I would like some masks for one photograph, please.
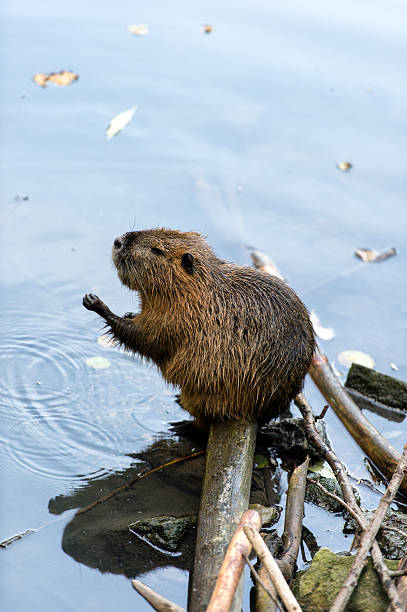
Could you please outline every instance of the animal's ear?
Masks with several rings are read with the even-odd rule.
[[[192,254],[187,252],[183,254],[181,260],[181,264],[185,271],[189,274],[193,274],[194,272],[194,258]]]

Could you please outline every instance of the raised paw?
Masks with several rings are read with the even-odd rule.
[[[87,309],[95,312],[100,314],[102,312],[106,309],[106,306],[102,300],[97,296],[93,294],[86,294],[83,298],[83,306]]]

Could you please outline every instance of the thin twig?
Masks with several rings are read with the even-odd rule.
[[[243,555],[244,559],[255,579],[260,585],[264,590],[270,598],[271,598],[275,605],[279,605],[271,592],[267,587],[252,564],[251,563],[247,555],[244,553]]]
[[[359,514],[354,511],[351,506],[347,504],[344,500],[334,493],[329,491],[319,482],[308,477],[307,478],[307,482],[319,488],[323,493],[336,501],[342,505],[346,510],[357,522],[359,526],[363,529],[361,523]]]
[[[389,506],[395,496],[407,470],[407,443],[401,458],[393,476],[390,481],[385,493],[382,498],[370,524],[368,528],[361,536],[358,549],[348,575],[345,581],[337,595],[331,607],[330,612],[342,612],[345,608],[359,579],[361,573],[366,563],[366,557],[371,547]],[[401,603],[399,608],[401,611]]]
[[[326,414],[328,409],[329,409],[329,404],[326,404],[320,414],[314,417],[316,422],[317,421],[320,420],[324,418]]]
[[[244,532],[255,550],[261,562],[267,570],[279,596],[286,607],[287,612],[303,612],[286,581],[277,563],[268,549],[261,536],[253,528],[246,526],[243,528]]]
[[[406,576],[407,574],[407,568],[404,569],[391,571],[389,572],[391,577],[395,577]]]
[[[406,540],[407,538],[407,532],[398,528],[388,525],[382,525],[381,527],[380,525],[380,530],[387,531],[392,531],[397,533],[404,537]]]
[[[130,489],[135,483],[144,478],[171,465],[192,459],[205,453],[206,451],[202,450],[184,457],[175,459],[154,468],[144,470],[138,474],[129,482],[113,490],[104,496],[92,502],[83,508],[79,509],[75,514],[76,515],[82,514],[113,497],[120,493]]]

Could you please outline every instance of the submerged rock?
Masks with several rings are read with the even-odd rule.
[[[343,495],[339,484],[331,468],[326,464],[317,465],[309,467],[308,479],[318,482],[328,491],[343,500]],[[323,509],[336,513],[347,513],[342,504],[324,493],[321,489],[307,480],[305,496],[305,500],[314,504]],[[360,495],[354,487],[353,489],[357,502],[360,503]]]
[[[328,612],[347,575],[355,557],[338,555],[325,548],[321,548],[314,557],[309,569],[304,572],[298,572],[294,582],[293,591],[304,612]],[[358,583],[346,608],[346,612],[382,612],[387,609],[389,602],[387,596],[383,590],[370,556],[367,565],[363,570]],[[391,571],[397,569],[397,561],[384,560]]]
[[[196,528],[197,522],[197,515],[190,515],[182,517],[162,516],[137,521],[129,525],[129,529],[139,535],[147,539],[151,544],[169,552],[179,552],[184,539],[192,529]]]

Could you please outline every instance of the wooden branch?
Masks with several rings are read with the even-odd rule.
[[[209,604],[226,551],[243,513],[247,510],[250,492],[252,470],[257,429],[257,423],[230,422],[211,424],[206,455],[206,470],[202,489],[193,575],[188,608],[189,612],[204,612]],[[242,580],[240,580],[231,610],[241,611]]]
[[[359,546],[347,578],[340,590],[331,607],[330,612],[342,612],[350,598],[366,562],[366,557],[371,547],[390,504],[393,500],[404,477],[407,471],[407,443],[403,453],[393,476],[390,481],[385,493],[382,498],[370,524],[368,528],[362,535],[359,542]],[[401,611],[401,603],[399,608]]]
[[[305,461],[299,466],[294,469],[288,484],[284,529],[282,538],[283,542],[284,550],[280,558],[277,562],[287,582],[289,582],[295,569],[296,562],[302,537],[302,524],[304,512],[304,501],[309,458],[307,457]]]
[[[250,527],[244,527],[244,532],[251,543],[257,554],[259,559],[267,570],[269,574],[274,586],[286,608],[287,612],[303,612],[286,581],[277,563],[271,554],[259,533],[258,533]]]
[[[131,583],[133,587],[157,612],[186,612],[183,608],[172,602],[163,597],[150,588],[145,585],[139,580],[132,580]]]
[[[365,453],[374,464],[384,475],[388,479],[393,475],[401,456],[364,416],[359,408],[347,392],[334,372],[326,356],[315,354],[309,373],[318,388],[352,436]],[[407,497],[407,477],[405,477],[400,486],[400,491]]]
[[[261,518],[258,512],[254,510],[249,510],[244,513],[238,526],[232,538],[223,561],[215,587],[206,612],[226,612],[231,608],[236,590],[245,564],[245,560],[251,552],[252,547],[243,530],[246,525],[253,529],[259,531],[261,527]]]
[[[358,522],[362,529],[366,530],[369,525],[367,519],[358,505],[351,485],[343,465],[340,463],[335,454],[324,442],[320,436],[316,426],[312,410],[310,406],[301,393],[295,398],[295,402],[302,414],[307,437],[310,443],[314,445],[325,458],[335,474],[343,495],[345,501],[358,517]],[[384,562],[380,547],[375,539],[372,546],[372,556],[373,564],[381,580],[382,585],[388,596],[392,610],[396,611],[400,611],[400,600],[395,585],[391,579],[389,571]]]
[[[270,590],[252,564],[249,559],[248,555],[243,555],[246,563],[248,566],[257,584],[261,586],[263,590],[269,598],[273,601],[276,606],[277,604],[275,597]],[[407,571],[402,569],[403,573],[399,573],[396,575],[404,575],[404,571]]]
[[[282,537],[284,548],[283,552],[277,563],[288,584],[294,572],[300,546],[302,539],[302,524],[304,512],[304,503],[309,457],[299,466],[294,469],[288,485],[283,536]],[[267,587],[271,594],[271,598],[265,597],[264,592],[261,588],[256,587],[256,606],[257,612],[275,612],[277,608],[276,603],[277,597],[277,593],[273,584],[261,568],[261,577],[263,581],[267,583]]]

